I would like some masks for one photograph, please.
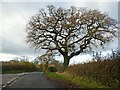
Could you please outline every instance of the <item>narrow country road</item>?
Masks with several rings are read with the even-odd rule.
[[[47,80],[45,76],[42,72],[31,72],[33,73],[29,73],[25,75],[24,75],[21,77],[20,77],[9,85],[5,87],[8,88],[56,88],[57,86],[54,82]]]

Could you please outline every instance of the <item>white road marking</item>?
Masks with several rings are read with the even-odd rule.
[[[18,79],[18,78],[23,76],[24,75],[29,74],[27,73],[21,73],[17,74],[17,77],[16,77],[11,80],[6,83],[8,84],[3,85],[2,88],[6,88],[5,87],[13,82]]]

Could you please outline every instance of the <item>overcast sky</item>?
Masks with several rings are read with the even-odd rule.
[[[25,31],[25,27],[29,20],[31,16],[32,16],[37,13],[37,11],[41,8],[46,8],[47,5],[53,5],[57,7],[61,7],[68,8],[73,5],[77,7],[87,7],[93,9],[98,9],[104,12],[106,12],[113,18],[117,20],[118,18],[118,3],[116,2],[99,2],[102,0],[98,0],[98,2],[73,2],[76,0],[71,0],[71,2],[8,2],[7,0],[3,0],[5,1],[0,2],[0,10],[1,8],[0,15],[0,35],[0,61],[5,60],[9,60],[15,57],[23,56],[28,56],[32,59],[41,54],[44,53],[43,51],[35,52],[29,45],[25,43],[26,32]],[[104,55],[109,52],[110,52],[111,49],[116,49],[118,46],[118,41],[117,39],[113,39],[115,40],[105,46],[107,46],[105,50],[102,50],[104,54]],[[89,55],[80,55],[78,56],[73,58],[70,63],[81,62],[87,59],[89,59],[92,57]],[[100,51],[101,51],[101,49],[95,49],[93,50]],[[57,56],[56,58],[58,59]],[[14,1],[16,0],[12,0]]]

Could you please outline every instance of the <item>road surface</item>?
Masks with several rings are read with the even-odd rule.
[[[6,83],[12,80],[12,79],[17,77],[17,74],[1,74],[2,76],[2,86],[6,84],[8,84]]]
[[[41,72],[31,72],[33,73],[29,73],[20,77],[9,85],[8,85],[4,88],[58,88],[58,85],[57,84],[53,82],[48,80],[49,79],[46,79],[45,75]]]

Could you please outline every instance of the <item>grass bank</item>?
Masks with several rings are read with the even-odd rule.
[[[105,59],[107,58],[100,58],[99,56],[99,59],[96,59],[92,61],[82,63],[74,65],[69,66],[66,71],[68,73],[71,75],[76,76],[83,76],[96,81],[101,83],[106,86],[108,86],[112,88],[120,88],[120,72],[119,67],[120,69],[120,62],[119,64],[120,58],[120,53],[118,54],[113,54],[113,56],[110,56],[112,57]]]
[[[120,62],[119,64],[120,58],[120,52],[118,51],[112,51],[112,54],[107,57],[108,58],[104,57],[101,57],[101,54],[97,53],[94,56],[93,60],[92,60],[88,62],[81,63],[73,65],[71,65],[66,69],[64,73],[50,73],[50,72],[46,74],[51,78],[60,79],[64,81],[66,81],[78,86],[85,88],[113,88],[111,89],[115,88],[115,90],[119,89],[120,87],[120,72],[119,67],[120,69]]]
[[[62,80],[73,85],[78,87],[79,88],[110,88],[107,86],[105,86],[100,83],[89,79],[85,77],[78,77],[77,75],[77,77],[70,75],[69,74],[65,72],[63,73],[57,73],[50,72],[46,73],[48,77],[53,79]]]

